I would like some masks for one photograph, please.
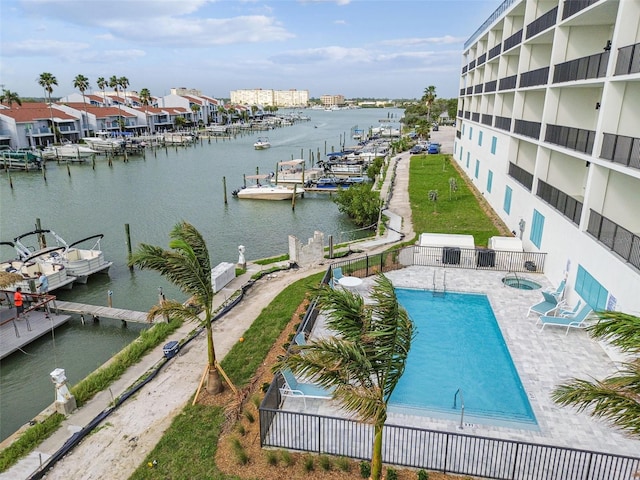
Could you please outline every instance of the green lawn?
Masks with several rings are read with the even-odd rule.
[[[416,155],[411,157],[409,188],[409,193],[414,230],[418,235],[425,232],[434,233],[468,234],[473,235],[477,246],[486,246],[489,238],[500,234],[493,222],[481,208],[478,201],[454,166],[450,155]],[[438,195],[435,205],[429,198],[429,191],[437,191]],[[457,191],[452,191],[450,187],[450,179],[454,179],[457,186]]]

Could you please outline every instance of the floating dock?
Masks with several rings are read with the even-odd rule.
[[[134,311],[130,310],[77,303],[73,302],[59,301],[55,301],[53,308],[57,311],[61,311],[78,314],[84,317],[85,315],[97,318],[106,318],[117,319],[128,322],[145,323],[149,323],[147,320],[147,312]]]
[[[18,320],[14,318],[10,318],[0,324],[0,359],[3,359],[13,353],[21,349],[38,338],[47,334],[59,326],[67,322],[71,317],[70,315],[58,314],[51,312],[50,314],[44,311],[31,311],[26,314],[26,319]]]

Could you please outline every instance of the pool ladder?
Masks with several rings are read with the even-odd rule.
[[[517,274],[518,273],[512,272],[508,272],[506,276],[504,277],[503,282],[504,286],[515,286],[516,288],[520,288],[520,279]],[[515,280],[512,285],[509,281]]]
[[[458,388],[455,393],[454,395],[453,408],[457,408],[457,398],[459,393],[460,399],[461,413],[459,426],[457,427],[460,431],[464,429],[464,401],[462,392],[461,388]]]
[[[434,270],[433,275],[433,286],[432,293],[433,291],[433,296],[445,296],[446,292],[446,270],[443,270],[442,283],[442,288],[440,289],[438,288],[437,281],[437,270]]]

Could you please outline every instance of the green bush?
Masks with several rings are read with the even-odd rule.
[[[396,470],[392,468],[388,468],[387,471],[386,480],[397,480],[398,478],[398,474]]]
[[[429,474],[423,469],[422,469],[417,472],[417,476],[418,480],[429,480]]]
[[[376,224],[379,216],[381,202],[378,192],[372,190],[371,184],[367,183],[353,185],[346,189],[339,189],[337,193],[333,198],[334,203],[336,203],[340,212],[346,214],[358,227],[367,227]]]
[[[313,457],[308,455],[309,456],[305,456],[304,463],[304,469],[306,473],[313,471],[315,467],[314,465],[314,461]]]
[[[246,409],[243,413],[245,417],[250,423],[254,423],[255,421],[255,419],[254,414],[247,410]]]
[[[319,458],[319,463],[322,470],[326,471],[330,471],[332,468],[332,464],[331,459],[329,456],[325,455],[321,455]]]
[[[290,452],[287,450],[280,450],[280,455],[282,462],[285,466],[290,466],[294,464],[294,459]]]
[[[362,478],[369,478],[371,474],[371,466],[369,462],[363,461],[360,464],[360,474]]]
[[[273,451],[267,451],[265,454],[266,459],[268,464],[272,466],[277,466],[278,462],[278,459],[277,452]]]
[[[345,457],[338,457],[336,461],[336,466],[337,464],[338,469],[344,472],[349,472],[351,469],[352,464],[350,459],[349,459]]]

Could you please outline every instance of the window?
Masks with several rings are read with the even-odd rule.
[[[462,135],[466,134],[465,133],[465,126],[467,125],[463,124],[462,127]]]
[[[463,154],[463,149],[461,146],[459,156],[459,160],[461,163]]]
[[[492,139],[491,149],[491,153],[494,154],[496,153],[497,143],[497,137],[493,136]]]
[[[457,142],[454,142],[454,157],[457,152]]]
[[[481,130],[478,135],[478,145],[481,146],[482,146],[483,134],[483,133]]]
[[[475,173],[474,175],[477,180],[479,176],[480,162],[477,158],[476,160],[475,167]]]
[[[468,170],[470,167],[470,152],[467,152],[466,167]]]
[[[492,185],[493,173],[490,169],[488,172],[487,181],[487,189],[488,193],[491,193]]]
[[[545,217],[536,210],[534,209],[531,229],[530,234],[530,239],[535,246],[539,249],[541,246],[541,242],[543,233]]]
[[[607,303],[608,291],[592,276],[579,264],[576,277],[575,290],[585,301],[593,309],[597,311],[606,309]]]
[[[471,126],[469,129],[469,137],[470,141],[472,139],[473,129]]]
[[[506,186],[505,191],[504,202],[503,207],[504,211],[508,214],[510,214],[511,201],[512,193],[512,189],[508,186]]]

